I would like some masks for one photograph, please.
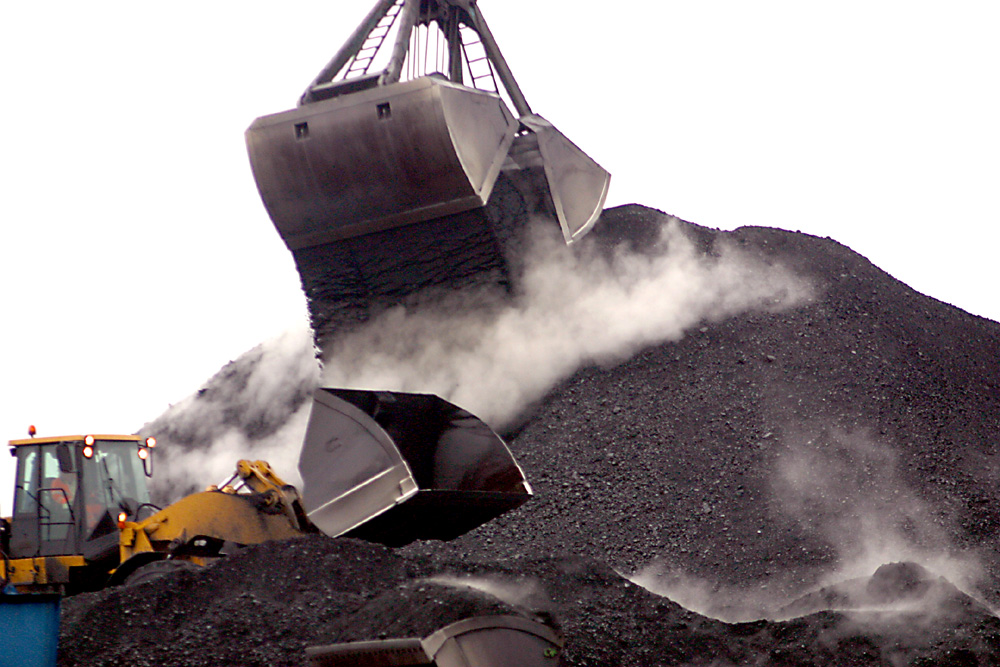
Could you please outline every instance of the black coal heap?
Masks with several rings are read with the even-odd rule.
[[[513,612],[554,624],[567,637],[564,665],[1000,665],[1000,621],[987,608],[1000,604],[999,504],[995,462],[1000,444],[1000,326],[915,292],[840,243],[765,227],[722,232],[684,223],[685,230],[707,254],[725,240],[764,260],[790,268],[814,284],[813,301],[781,312],[750,312],[692,330],[680,341],[654,346],[615,366],[582,368],[533,407],[507,439],[537,493],[534,501],[450,543],[421,543],[396,552],[351,540],[317,537],[250,548],[198,573],[179,573],[163,581],[79,596],[65,601],[60,665],[300,665],[305,645],[421,634],[465,615]],[[641,253],[669,216],[632,204],[609,210],[585,242],[609,252],[625,243]],[[631,577],[684,602],[700,584],[698,608],[726,618],[804,615],[790,620],[728,624],[699,615],[627,580]],[[844,606],[847,592],[861,590],[878,609]],[[954,565],[954,571],[934,573],[931,562]],[[917,562],[875,570],[890,559]],[[837,572],[847,583],[829,586]]]
[[[911,552],[949,553],[979,561],[987,571],[984,589],[997,604],[1000,507],[995,461],[1000,448],[1000,325],[915,292],[843,245],[827,239],[762,227],[720,232],[689,226],[708,253],[723,238],[811,280],[817,293],[811,304],[780,312],[751,312],[699,328],[678,342],[650,348],[617,366],[585,368],[550,394],[509,444],[539,496],[532,503],[446,546],[455,552],[488,559],[541,556],[568,549],[631,572],[653,563],[729,586],[751,587],[770,582],[770,590],[794,592],[872,549],[903,546]],[[635,205],[608,210],[590,242],[644,246],[667,216]]]

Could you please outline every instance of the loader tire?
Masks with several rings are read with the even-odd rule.
[[[125,586],[131,586],[140,584],[160,578],[178,572],[199,570],[199,566],[185,560],[157,560],[140,567],[127,577],[124,583]]]

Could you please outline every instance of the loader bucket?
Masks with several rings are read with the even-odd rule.
[[[557,660],[563,645],[563,639],[546,626],[519,616],[494,615],[469,618],[446,626],[425,638],[411,638],[349,643],[305,648],[309,667],[414,667],[418,666],[453,667],[551,667],[562,663]]]
[[[399,547],[417,539],[452,539],[527,501],[532,491],[503,441],[482,420],[434,395],[321,388],[316,390],[299,465],[303,483],[302,503],[312,523],[330,536],[347,535]]]
[[[251,165],[264,205],[285,244],[293,251],[424,221],[485,206],[519,125],[497,95],[459,85],[433,75],[401,83],[364,89],[256,119],[245,134]]]

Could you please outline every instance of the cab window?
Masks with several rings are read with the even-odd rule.
[[[149,495],[141,460],[137,455],[137,446],[135,442],[99,441],[94,444],[94,456],[83,461],[83,476],[88,506],[96,504],[109,509],[116,514],[125,498],[140,504],[149,503]]]
[[[37,507],[38,487],[38,447],[17,447],[18,466],[17,464],[18,476],[16,482],[14,504],[14,514],[34,513]]]

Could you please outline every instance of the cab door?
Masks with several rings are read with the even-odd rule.
[[[17,448],[18,465],[11,533],[11,550],[15,557],[66,555],[78,553],[78,522],[77,473],[76,450],[65,443],[41,445],[24,445]]]

